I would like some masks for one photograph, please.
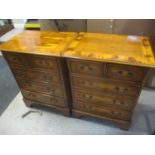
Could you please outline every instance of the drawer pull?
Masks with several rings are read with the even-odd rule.
[[[116,115],[121,115],[121,113],[116,111],[111,111],[111,114]]]
[[[88,94],[84,94],[84,98],[87,99],[92,99],[93,96],[92,96]]]
[[[56,90],[49,87],[48,86],[46,90],[49,91],[53,91],[54,92]]]
[[[113,102],[114,104],[119,105],[124,105],[124,102],[116,99],[114,99]]]
[[[46,75],[45,75],[42,77],[46,80],[48,80],[50,78]],[[52,80],[52,77],[51,78]]]
[[[118,73],[121,74],[124,72],[121,70],[119,70]]]
[[[79,80],[78,82],[79,84],[88,85],[86,86],[91,85],[89,86],[93,85],[93,83],[88,81],[83,80]]]
[[[123,94],[126,95],[128,91],[128,89],[126,87],[123,91]]]
[[[118,94],[119,91],[119,87],[117,86],[116,85],[115,89]]]
[[[80,69],[85,70],[83,69],[88,70],[93,70],[93,68],[88,66],[81,65],[80,68]]]

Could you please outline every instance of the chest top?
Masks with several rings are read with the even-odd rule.
[[[68,48],[63,54],[63,56],[68,57],[82,59],[99,61],[108,62],[112,62],[116,63],[134,65],[138,66],[155,67],[155,61],[152,49],[151,48],[149,40],[147,37],[134,36],[124,35],[102,34],[92,33],[80,33],[76,39],[70,44]]]
[[[39,31],[24,31],[24,32],[18,35],[17,35],[10,40],[0,45],[0,50],[5,51],[17,52],[22,53],[36,54],[40,54],[52,56],[61,56],[61,52],[63,52],[71,41],[78,35],[76,33],[66,32],[57,32]]]

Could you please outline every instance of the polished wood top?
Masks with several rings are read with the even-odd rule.
[[[155,67],[155,59],[149,41],[150,40],[146,37],[135,36],[125,35],[103,34],[95,33],[87,33],[81,32],[77,37],[77,33],[71,32],[59,32],[37,31],[24,31],[24,32],[14,37],[10,40],[0,45],[0,50],[5,51],[22,53],[35,54],[41,54],[51,56],[59,56],[73,58],[81,59],[98,61],[107,62],[112,62],[116,63],[134,65],[138,66]]]
[[[149,41],[150,40],[146,37],[135,36],[125,35],[119,35],[107,34],[87,33],[80,33],[78,37],[72,42],[68,48],[63,54],[63,56],[71,58],[100,61],[107,62],[112,62],[116,63],[133,65],[140,66],[155,67],[155,59]]]
[[[18,35],[17,35],[10,40],[0,45],[0,50],[5,51],[16,52],[20,53],[39,54],[47,55],[51,56],[61,56],[61,52],[63,52],[71,41],[77,36],[77,33],[67,32],[57,32],[39,31],[24,31],[24,32]]]

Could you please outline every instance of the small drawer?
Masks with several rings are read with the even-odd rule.
[[[27,70],[19,69],[20,68],[16,69],[14,68],[12,69],[14,74],[17,79],[27,79],[35,82],[52,83],[59,84],[60,82],[60,80],[59,75],[55,73],[56,74],[49,72],[43,72],[31,70]]]
[[[36,68],[41,69],[41,68],[45,69],[56,70],[57,72],[58,68],[57,59],[53,57],[44,56],[32,55],[27,55],[27,57],[30,63],[30,65],[32,68]]]
[[[136,82],[140,82],[143,81],[144,78],[147,71],[147,69],[146,68],[138,67],[123,65],[111,64],[107,64],[107,72],[106,76],[109,78],[119,79],[120,80],[124,80]]]
[[[29,64],[25,55],[24,54],[14,53],[3,52],[4,57],[5,57],[8,62],[8,63],[10,66],[10,67],[15,65],[20,66],[26,67],[30,65]]]
[[[23,89],[36,92],[44,93],[49,95],[62,97],[64,96],[63,93],[62,88],[60,86],[49,84],[45,84],[37,82],[28,81],[24,80],[21,80],[17,79],[18,82],[20,87],[22,88],[20,89]]]
[[[23,93],[24,98],[34,101],[37,101],[42,103],[49,104],[50,106],[50,104],[58,106],[62,106],[65,107],[66,106],[64,100],[57,97],[52,97],[48,95],[39,93],[32,92],[24,90],[22,90],[22,95]]]
[[[110,96],[108,96],[104,94],[97,94],[79,90],[74,90],[73,96],[75,100],[76,101],[80,101],[88,103],[95,105],[99,105],[103,106],[110,107],[127,110],[129,111],[133,110],[134,106],[135,106],[136,102],[134,99],[127,97],[115,97],[108,95]]]
[[[70,68],[70,72],[73,73],[85,75],[98,76],[102,76],[100,77],[104,76],[104,63],[94,62],[90,61],[74,60],[68,60],[69,68]]]
[[[76,102],[74,106],[74,110],[75,109],[86,112],[91,113],[97,115],[108,117],[116,119],[125,120],[129,120],[131,119],[131,115],[132,113],[130,112],[117,110],[101,106],[97,106],[81,102]]]
[[[99,79],[76,76],[72,76],[72,84],[73,88],[83,88],[93,92],[96,91],[100,91],[98,92],[112,94],[119,96],[117,95],[129,96],[133,97],[138,96],[140,89],[140,88],[133,85],[136,85],[132,83],[120,82],[112,80],[104,79]]]

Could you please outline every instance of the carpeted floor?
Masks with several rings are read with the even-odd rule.
[[[10,71],[10,70],[6,62],[2,56],[0,56],[0,116],[3,113],[10,103],[18,93],[19,91],[18,87],[12,74]]]

